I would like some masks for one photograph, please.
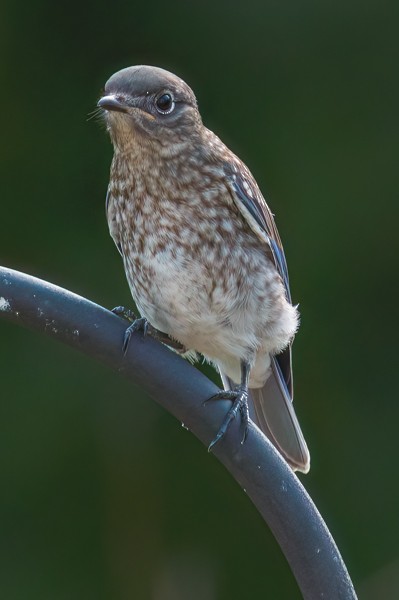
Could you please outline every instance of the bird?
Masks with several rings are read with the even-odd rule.
[[[141,315],[126,331],[125,348],[132,330],[150,327],[173,339],[192,356],[201,355],[219,370],[224,389],[209,400],[223,398],[231,400],[231,406],[209,450],[223,438],[232,420],[239,415],[244,428],[242,444],[247,436],[249,416],[270,440],[293,470],[307,473],[310,467],[310,455],[293,406],[292,343],[299,324],[298,307],[292,304],[286,259],[273,216],[250,170],[218,137],[203,124],[194,92],[180,77],[159,67],[139,65],[121,69],[109,78],[97,105],[101,109],[114,150],[106,199],[106,213],[110,233],[121,255],[131,294]]]

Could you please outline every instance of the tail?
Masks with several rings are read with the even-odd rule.
[[[262,389],[249,389],[249,403],[250,417],[270,440],[294,471],[308,472],[310,468],[310,455],[294,410],[292,400],[278,363],[275,357],[271,357],[271,374]],[[230,389],[235,386],[232,381],[221,373],[224,389]]]

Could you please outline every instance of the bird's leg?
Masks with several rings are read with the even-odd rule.
[[[211,451],[213,447],[225,434],[231,421],[240,413],[244,430],[244,432],[241,444],[243,444],[247,436],[249,419],[248,398],[248,386],[250,370],[250,365],[247,361],[241,360],[241,384],[232,390],[226,390],[219,392],[204,402],[221,399],[229,399],[233,401],[232,407],[229,410],[216,436],[209,446],[207,451]]]
[[[129,344],[132,334],[136,331],[143,331],[144,338],[148,334],[149,324],[147,319],[138,317],[130,310],[122,306],[116,306],[111,312],[127,320],[131,323],[125,331],[124,336],[122,348],[123,354],[125,356],[127,352]]]
[[[186,349],[183,345],[173,339],[165,333],[161,332],[150,324],[146,318],[142,317],[137,317],[134,312],[122,306],[116,306],[111,312],[126,319],[131,323],[127,328],[124,335],[123,345],[122,347],[124,356],[126,355],[131,336],[136,331],[143,331],[143,336],[150,335],[159,341],[167,345],[179,353],[185,353]]]

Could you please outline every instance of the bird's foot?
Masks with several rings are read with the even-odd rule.
[[[111,312],[126,319],[131,323],[125,331],[124,336],[122,348],[123,354],[125,356],[127,352],[131,337],[134,332],[138,331],[142,331],[144,338],[147,334],[149,329],[149,324],[146,318],[141,317],[137,317],[131,310],[126,308],[122,306],[114,307]]]
[[[240,413],[244,430],[243,436],[241,442],[242,445],[247,437],[249,420],[248,397],[248,391],[246,387],[239,386],[233,390],[227,390],[219,392],[205,401],[204,403],[215,400],[224,399],[228,399],[233,401],[232,407],[229,410],[215,438],[210,444],[208,448],[209,453],[215,445],[220,441],[225,434],[232,420]]]
[[[133,321],[129,327],[125,330],[122,349],[124,355],[126,355],[132,334],[137,331],[143,331],[143,337],[147,336],[149,324],[146,318],[138,318]]]
[[[131,322],[134,322],[138,318],[136,314],[131,310],[122,306],[116,306],[118,307],[113,308],[111,312],[118,316],[119,316]]]
[[[144,337],[148,334],[155,339],[161,342],[174,350],[181,355],[188,351],[182,344],[165,333],[160,331],[151,325],[147,320],[148,319],[138,317],[133,311],[122,306],[116,306],[111,312],[129,321],[132,324],[126,329],[123,344],[123,353],[126,354],[131,336],[136,331],[143,330]]]

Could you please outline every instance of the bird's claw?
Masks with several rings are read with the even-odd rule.
[[[122,348],[123,354],[125,356],[127,352],[131,337],[134,332],[142,330],[144,338],[147,334],[149,329],[149,324],[146,318],[141,318],[137,317],[134,312],[122,306],[116,306],[111,312],[127,320],[132,323],[125,330]]]
[[[119,316],[131,322],[134,322],[138,318],[133,311],[123,306],[118,306],[114,308],[113,308],[111,312],[118,316]]]
[[[132,323],[126,330],[124,334],[123,344],[122,348],[124,357],[126,355],[132,334],[137,331],[143,331],[143,337],[146,337],[148,330],[149,325],[147,319],[143,318],[136,318]]]
[[[137,316],[133,311],[122,306],[117,306],[110,312],[127,320],[132,324],[126,329],[123,347],[123,352],[126,354],[131,335],[135,331],[142,329],[145,338],[148,333],[155,339],[166,345],[181,354],[184,354],[187,350],[182,344],[165,333],[160,331],[155,328],[144,318],[137,317]]]
[[[225,434],[232,420],[240,413],[244,430],[243,436],[241,442],[242,445],[245,441],[247,436],[249,420],[248,397],[248,392],[246,388],[238,387],[233,390],[227,390],[219,392],[203,402],[205,404],[210,401],[222,399],[228,399],[233,401],[233,404],[229,410],[217,434],[208,447],[208,452],[210,452],[213,448],[222,438]]]

